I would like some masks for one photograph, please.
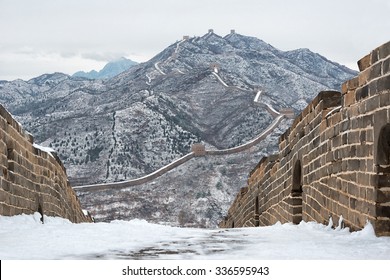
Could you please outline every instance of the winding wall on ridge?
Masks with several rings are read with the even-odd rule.
[[[33,137],[22,129],[21,125],[0,105],[0,215],[9,216],[21,214],[31,214],[35,212],[50,216],[58,216],[68,219],[73,222],[91,222],[91,217],[84,214],[82,210],[78,199],[67,178],[65,169],[58,157],[54,154],[49,153],[42,150],[33,145]]]
[[[281,114],[262,132],[262,133],[252,140],[246,143],[239,146],[228,149],[220,150],[206,150],[204,145],[198,143],[193,145],[192,149],[193,151],[178,159],[149,174],[139,178],[125,181],[110,183],[105,183],[89,185],[79,186],[72,187],[76,190],[81,190],[86,189],[89,191],[94,191],[113,188],[118,189],[130,187],[140,185],[152,181],[168,172],[173,169],[181,165],[195,157],[206,156],[217,156],[233,154],[241,152],[251,148],[256,145],[261,141],[265,139],[279,124],[284,117],[285,119],[285,115]]]
[[[342,216],[344,224],[354,230],[362,229],[367,221],[371,221],[377,235],[390,235],[390,62],[390,41],[374,50],[358,62],[360,74],[342,85],[342,92],[329,91],[321,92],[295,120],[291,128],[279,138],[279,154],[263,158],[250,174],[247,186],[242,188],[236,197],[220,227],[264,226],[273,224],[278,221],[298,223],[302,220],[328,223],[331,217],[336,225]]]

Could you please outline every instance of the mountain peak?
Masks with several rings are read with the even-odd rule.
[[[77,72],[72,75],[74,77],[81,77],[91,79],[100,79],[111,78],[129,69],[133,66],[138,64],[138,63],[124,57],[121,57],[117,59],[107,63],[100,71],[93,70],[88,72],[80,71]]]
[[[69,78],[69,75],[63,73],[57,72],[49,74],[43,74],[37,77],[33,78],[28,81],[28,83],[33,84],[42,85],[46,83],[47,84],[51,83],[51,84],[55,83],[59,83]]]

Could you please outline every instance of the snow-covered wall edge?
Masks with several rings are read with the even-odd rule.
[[[90,222],[92,217],[84,214],[81,208],[80,203],[74,191],[70,186],[65,169],[62,163],[55,153],[47,151],[34,144],[33,137],[22,128],[21,126],[5,108],[0,103],[0,215],[9,216],[17,215],[22,213],[31,214],[38,211],[42,215],[63,217],[77,223],[82,222]]]
[[[378,236],[390,234],[390,41],[374,50],[358,62],[360,72],[358,76],[344,83],[341,88],[342,92],[328,91],[320,93],[295,120],[290,129],[279,138],[279,154],[263,158],[249,175],[248,184],[237,195],[224,220],[220,222],[220,227],[265,226],[280,222],[298,223],[302,220],[329,223],[330,218],[335,225],[340,219],[352,230],[362,229],[369,220]]]

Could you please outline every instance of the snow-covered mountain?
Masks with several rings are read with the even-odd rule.
[[[77,72],[72,75],[74,77],[80,77],[90,79],[104,79],[111,78],[129,69],[135,65],[139,64],[138,63],[126,58],[122,57],[120,59],[107,63],[100,71],[92,70],[88,72],[80,71]]]
[[[37,142],[55,149],[67,168],[71,181],[75,185],[125,180],[145,175],[165,165],[189,152],[191,144],[202,141],[207,147],[218,149],[233,147],[248,141],[260,133],[273,121],[273,117],[268,110],[254,102],[255,94],[261,89],[261,101],[269,104],[277,110],[286,107],[294,108],[297,113],[322,89],[339,89],[342,82],[354,76],[355,72],[306,49],[284,52],[256,38],[233,34],[222,37],[210,32],[201,37],[195,37],[175,42],[149,61],[139,64],[108,80],[91,80],[59,74],[46,74],[28,81],[0,82],[0,100],[35,137]],[[116,218],[143,218],[148,220],[183,225],[214,226],[226,212],[238,189],[244,185],[249,171],[257,164],[261,157],[276,150],[277,138],[290,124],[284,120],[279,127],[264,141],[250,150],[228,156],[195,158],[151,183],[123,190],[112,190],[96,192],[83,191],[79,193],[82,202],[98,219],[109,220]]]

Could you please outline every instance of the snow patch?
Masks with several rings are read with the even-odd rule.
[[[33,147],[34,147],[49,154],[49,155],[53,157],[52,153],[55,153],[55,150],[51,148],[42,146],[35,143],[34,142]]]

